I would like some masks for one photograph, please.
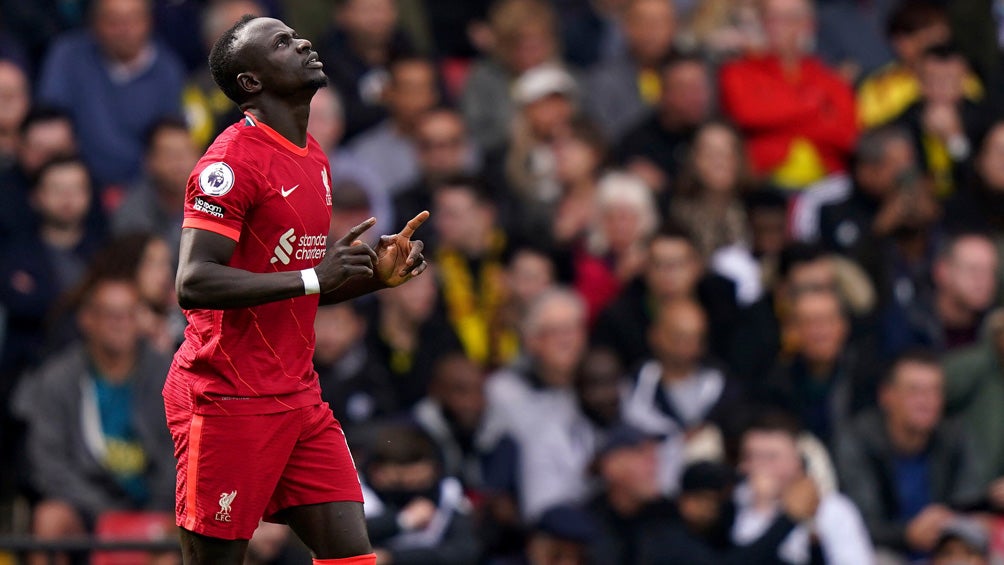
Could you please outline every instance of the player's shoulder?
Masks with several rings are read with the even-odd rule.
[[[212,164],[220,162],[227,164],[232,170],[240,170],[249,174],[258,175],[267,169],[274,153],[266,142],[256,135],[256,129],[238,123],[227,128],[211,143],[196,167],[197,172]]]

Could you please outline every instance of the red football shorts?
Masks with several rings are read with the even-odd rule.
[[[174,440],[177,461],[176,524],[195,533],[221,539],[250,539],[260,520],[274,521],[274,515],[281,510],[294,506],[331,502],[363,500],[357,473],[342,430],[327,403],[271,414],[232,416],[198,415],[168,404],[167,411],[168,425]]]

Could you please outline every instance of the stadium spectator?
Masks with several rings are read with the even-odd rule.
[[[481,154],[474,145],[462,116],[458,111],[438,107],[427,112],[420,117],[415,125],[414,140],[417,158],[418,175],[416,180],[396,194],[394,198],[394,213],[399,217],[412,217],[422,211],[431,209],[433,191],[439,183],[451,177],[464,174],[476,174],[480,169]],[[435,247],[435,240],[427,234],[424,240],[428,246]]]
[[[551,210],[562,193],[558,177],[555,142],[571,130],[577,108],[577,90],[573,77],[566,71],[555,65],[541,65],[522,74],[512,86],[512,95],[518,111],[512,122],[512,134],[507,145],[487,155],[484,173],[486,177],[502,181],[513,201],[510,224],[513,230],[531,237],[539,227],[533,223],[539,217],[541,208]]]
[[[1004,234],[1004,166],[1004,122],[998,121],[989,128],[973,160],[972,172],[967,179],[945,203],[942,225],[950,234],[974,229],[993,234],[995,242],[999,242],[1001,234]]]
[[[487,407],[485,427],[485,446],[497,450],[504,440],[513,441],[518,455],[515,462],[510,462],[517,491],[512,493],[523,516],[532,520],[553,503],[563,501],[547,500],[559,477],[552,474],[539,475],[536,471],[542,463],[554,458],[552,454],[540,448],[547,444],[544,432],[566,433],[575,425],[579,415],[574,389],[575,376],[586,349],[586,307],[578,296],[566,289],[553,289],[544,293],[531,305],[522,323],[520,338],[524,351],[516,361],[489,376],[486,389]],[[575,458],[565,463],[572,468],[590,454],[588,445],[574,444],[566,459]],[[562,477],[560,481],[570,481],[576,478]]]
[[[606,144],[596,125],[585,119],[574,119],[567,132],[560,134],[554,142],[555,175],[562,192],[552,206],[541,206],[526,211],[539,217],[531,221],[549,233],[551,241],[560,249],[570,246],[581,246],[598,216],[597,187],[606,162]],[[534,228],[533,233],[540,233]]]
[[[808,225],[800,230],[805,239],[818,240],[826,249],[854,256],[864,249],[875,247],[881,234],[875,232],[876,222],[882,210],[898,199],[902,200],[909,196],[900,193],[910,186],[905,182],[918,166],[917,160],[909,134],[905,129],[894,126],[883,126],[863,133],[857,143],[852,168],[852,176],[844,198],[821,206],[819,210],[816,225]]]
[[[461,101],[461,107],[470,132],[479,146],[488,152],[506,145],[512,130],[512,123],[519,101],[511,100],[510,91],[514,81],[532,68],[555,61],[558,56],[557,17],[550,3],[543,0],[501,0],[489,9],[488,18],[492,45],[489,56],[474,64],[467,79]]]
[[[182,92],[182,105],[186,121],[190,128],[193,141],[197,148],[204,149],[226,128],[242,119],[242,113],[235,103],[225,96],[214,81],[207,65],[202,65],[189,74]],[[207,4],[202,13],[200,25],[202,47],[207,54],[219,37],[245,14],[263,17],[264,13],[261,3],[256,0],[219,0]]]
[[[0,58],[0,170],[6,170],[14,164],[19,146],[19,129],[30,110],[31,104],[31,96],[29,80],[24,70],[12,62]]]
[[[659,476],[658,439],[632,426],[625,424],[612,430],[597,451],[594,462],[595,473],[602,482],[601,491],[586,506],[599,530],[590,543],[590,551],[596,561],[602,563],[655,563],[671,514],[671,504],[660,493]]]
[[[842,489],[861,511],[877,549],[901,555],[925,554],[933,549],[943,528],[955,514],[954,509],[977,501],[983,494],[982,460],[962,431],[942,419],[944,375],[936,358],[924,352],[908,352],[898,358],[880,387],[879,408],[857,415],[838,435],[835,454]]]
[[[126,232],[109,239],[90,261],[90,272],[110,275],[134,280],[140,295],[140,304],[138,316],[140,336],[151,348],[165,355],[172,354],[177,348],[183,338],[184,320],[175,296],[175,252],[163,238],[155,234],[146,232]]]
[[[804,455],[799,450],[800,430],[795,422],[781,414],[766,413],[751,425],[743,434],[739,469],[747,479],[736,490],[735,496],[737,515],[731,534],[735,543],[745,545],[761,537],[780,512],[784,491],[812,481],[806,472]],[[780,545],[776,555],[783,563],[804,564],[816,562],[813,554],[820,553],[824,562],[830,565],[866,565],[874,562],[874,551],[860,512],[846,496],[832,491],[819,493],[819,506],[813,514],[811,526],[803,523],[794,529]]]
[[[364,164],[377,175],[383,187],[392,195],[398,194],[419,177],[415,138],[417,125],[423,114],[435,106],[439,100],[435,68],[431,61],[417,57],[401,57],[387,63],[388,80],[383,96],[389,117],[356,137],[349,147],[354,157]]]
[[[467,491],[476,491],[484,485],[482,469],[484,456],[480,444],[485,407],[484,375],[481,369],[458,351],[440,356],[434,367],[428,395],[417,403],[410,414],[420,428],[432,438],[441,454],[445,474],[459,479]]]
[[[777,269],[778,260],[788,240],[788,204],[785,195],[775,190],[764,188],[747,195],[744,199],[746,213],[749,221],[751,253],[759,264],[765,290],[773,288]]]
[[[884,26],[893,10],[898,8],[896,0],[878,0],[864,4],[851,0],[828,0],[816,4],[818,11],[816,37],[816,50],[823,62],[836,70],[850,84],[857,84],[863,76],[867,76],[891,62],[893,53],[887,41]]]
[[[13,238],[34,228],[34,219],[29,202],[29,193],[35,181],[35,177],[43,165],[50,160],[57,157],[69,157],[76,153],[76,142],[71,121],[67,115],[61,111],[43,107],[36,107],[29,112],[19,129],[18,139],[17,162],[0,176],[0,186],[3,190],[5,206],[0,209],[0,235],[5,239]]]
[[[889,307],[884,313],[882,323],[883,349],[891,355],[916,346],[930,347],[940,351],[947,351],[974,343],[984,316],[993,304],[997,294],[998,255],[993,243],[986,235],[975,233],[961,233],[947,241],[933,263],[930,274],[933,281],[933,293],[927,296],[922,295]]]
[[[198,160],[199,155],[185,123],[173,118],[167,118],[154,123],[145,142],[144,176],[129,191],[122,203],[111,217],[111,228],[113,233],[120,234],[132,231],[147,231],[155,234],[167,241],[174,255],[179,247],[185,192],[191,172]]]
[[[750,232],[741,197],[752,188],[742,138],[736,130],[724,122],[712,121],[703,125],[697,130],[685,164],[675,187],[673,201],[668,212],[670,220],[693,233],[701,254],[707,261],[719,248],[737,245],[749,244]]]
[[[990,539],[984,524],[977,520],[965,519],[958,519],[951,522],[942,529],[937,543],[932,554],[931,565],[991,565],[991,548]]]
[[[965,83],[968,71],[968,64],[960,51],[951,45],[943,44],[930,47],[921,55],[917,75],[920,87],[919,99],[905,109],[896,121],[909,129],[914,141],[916,154],[920,157],[924,170],[933,177],[936,193],[943,197],[953,192],[961,181],[962,172],[970,160],[974,143],[981,137],[987,126],[987,111],[978,104],[965,98]]]
[[[393,0],[338,0],[331,10],[334,27],[318,44],[317,48],[332,86],[337,90],[344,106],[345,126],[344,134],[346,142],[385,119],[388,113],[384,105],[386,88],[389,80],[387,66],[394,57],[411,51],[411,43],[398,28],[398,6]]]
[[[676,12],[673,2],[662,0],[629,0],[620,19],[621,31],[626,41],[626,48],[621,56],[601,63],[591,70],[585,84],[587,107],[610,140],[618,139],[644,117],[648,110],[660,100],[662,88],[661,64],[672,50],[677,28]]]
[[[143,136],[158,119],[179,114],[184,72],[179,61],[167,48],[151,39],[152,5],[145,0],[99,0],[93,3],[90,29],[69,32],[58,39],[49,51],[39,79],[38,96],[40,100],[62,108],[71,114],[80,143],[81,153],[95,177],[96,185],[100,193],[113,184],[121,188],[139,177],[142,168]]]
[[[843,171],[856,136],[855,112],[853,94],[846,83],[817,59],[807,54],[812,38],[814,22],[813,5],[807,0],[765,0],[761,5],[761,15],[767,42],[766,54],[751,55],[725,65],[721,71],[721,102],[724,113],[734,121],[746,136],[755,173],[787,188],[800,189],[831,173]]]
[[[703,259],[711,270],[733,281],[736,285],[737,299],[740,304],[747,305],[758,299],[763,291],[761,270],[750,251],[750,228],[741,198],[753,189],[742,139],[738,132],[724,122],[710,121],[697,129],[685,163],[666,213],[670,220],[693,234]]]
[[[588,546],[595,534],[595,527],[590,518],[584,511],[574,506],[563,505],[548,509],[531,528],[523,555],[513,558],[491,563],[494,565],[585,565],[589,564]]]
[[[761,50],[763,46],[763,35],[756,7],[757,0],[703,0],[697,2],[685,27],[681,30],[679,42],[684,49],[696,50],[706,55],[713,61],[722,61],[747,52]]]
[[[132,279],[95,278],[82,295],[78,317],[82,340],[50,360],[25,378],[15,397],[15,411],[28,422],[27,450],[31,472],[31,484],[43,498],[32,514],[32,533],[41,540],[55,540],[88,532],[102,513],[112,510],[147,510],[170,511],[174,502],[172,485],[176,475],[171,438],[166,428],[161,392],[170,359],[148,347],[140,339],[138,320],[140,295]]]
[[[886,20],[886,34],[896,60],[867,76],[858,88],[856,105],[860,124],[867,129],[891,122],[921,97],[921,88],[918,79],[921,57],[928,48],[952,40],[952,34],[948,15],[943,4],[934,0],[919,0],[898,4]],[[965,79],[965,95],[968,100],[975,102],[983,98],[983,89],[978,78],[970,72]]]
[[[590,323],[594,322],[602,310],[615,300],[622,288],[643,272],[646,254],[645,245],[657,228],[658,218],[655,203],[650,190],[638,177],[630,174],[612,172],[605,175],[599,180],[596,197],[596,213],[581,244],[573,250],[574,286],[587,302]]]
[[[539,428],[533,438],[519,443],[518,455],[520,470],[516,480],[524,501],[523,513],[531,523],[547,508],[562,504],[581,504],[587,502],[594,490],[590,469],[591,462],[603,438],[621,423],[624,388],[624,374],[615,356],[609,351],[597,349],[585,353],[576,372],[574,383],[577,410],[569,420]]]
[[[395,217],[390,195],[377,174],[366,164],[339,145],[344,132],[345,122],[344,109],[338,92],[333,88],[322,88],[316,93],[311,101],[311,109],[308,124],[308,133],[313,136],[328,157],[331,186],[351,184],[363,191],[368,204],[369,214],[377,218],[377,224],[363,238],[372,238],[374,234],[390,232],[395,224]],[[345,222],[346,226],[357,225],[358,221],[350,224]],[[332,233],[346,233],[342,230]]]
[[[318,373],[322,399],[329,404],[335,417],[340,423],[351,444],[360,439],[360,433],[365,425],[396,413],[398,408],[396,394],[389,374],[379,358],[366,346],[367,319],[352,303],[342,303],[320,308],[314,322],[316,344],[313,359],[315,369]]]
[[[736,322],[731,341],[725,358],[734,375],[751,383],[762,383],[769,373],[780,353],[789,350],[791,344],[782,339],[782,325],[790,311],[791,300],[802,292],[825,291],[837,292],[837,263],[820,247],[804,244],[790,244],[782,250],[778,260],[777,278],[774,282],[772,291],[742,311]]]
[[[712,93],[711,72],[703,59],[690,55],[676,55],[665,62],[661,69],[662,90],[654,111],[635,125],[618,142],[614,157],[617,161],[642,177],[657,192],[669,195],[675,187],[677,177],[681,171],[695,130],[715,113],[715,106]]]
[[[623,365],[630,368],[650,356],[651,352],[647,338],[649,326],[656,312],[664,305],[680,299],[693,299],[698,301],[708,316],[710,334],[707,342],[716,357],[726,353],[730,327],[738,312],[733,284],[725,278],[706,272],[695,244],[689,233],[673,226],[662,226],[647,242],[643,274],[623,288],[618,297],[600,315],[595,324],[592,334],[593,343],[611,348],[617,353]]]
[[[873,406],[878,374],[875,367],[878,363],[875,352],[864,342],[854,343],[851,339],[851,321],[837,293],[830,291],[800,293],[791,300],[791,310],[787,337],[792,341],[792,350],[781,357],[763,385],[763,396],[766,401],[789,412],[798,418],[800,426],[828,445],[839,426],[865,407]]]
[[[92,188],[86,166],[77,158],[59,158],[42,166],[30,197],[33,209],[37,216],[37,228],[5,241],[0,256],[1,300],[7,312],[6,340],[3,349],[2,373],[6,379],[13,378],[20,371],[41,361],[49,341],[61,328],[51,328],[48,323],[59,298],[78,284],[84,276],[89,260],[101,243],[100,234],[88,229],[86,219],[92,200]]]
[[[435,253],[442,303],[450,326],[460,340],[468,357],[480,365],[489,367],[498,366],[513,358],[519,348],[516,337],[498,322],[505,299],[504,278],[504,260],[507,243],[506,235],[497,224],[495,205],[477,178],[457,177],[445,180],[434,193],[432,217],[439,248]]]
[[[987,317],[979,342],[952,352],[943,357],[945,376],[945,409],[948,417],[958,420],[966,429],[972,440],[977,451],[984,455],[988,477],[994,478],[1004,476],[1004,430],[996,416],[998,408],[1004,403],[1004,311],[999,309]],[[1004,489],[1000,481],[991,485],[990,502],[997,508],[1004,508]]]
[[[621,58],[626,48],[621,21],[629,0],[596,0],[588,2],[574,2],[562,12],[560,20],[561,36],[565,60],[576,68],[589,69],[600,63]]]
[[[389,563],[409,565],[474,565],[477,561],[479,546],[468,502],[458,479],[444,474],[434,444],[415,427],[404,425],[387,425],[377,433],[372,449],[362,465],[364,505],[368,532],[376,553],[376,563]]]
[[[660,467],[659,480],[664,493],[677,493],[684,463],[695,458],[721,459],[725,456],[720,423],[739,402],[741,393],[739,385],[706,357],[707,318],[701,306],[694,301],[685,299],[662,304],[657,311],[648,334],[652,357],[646,360],[635,373],[624,405],[624,420],[643,430],[665,437],[659,446]]]
[[[374,356],[383,363],[390,374],[399,409],[408,409],[427,394],[433,375],[434,365],[442,356],[463,351],[462,345],[442,313],[442,304],[437,295],[435,267],[430,277],[423,277],[399,288],[389,289],[377,295],[376,309],[368,325],[367,341]]]

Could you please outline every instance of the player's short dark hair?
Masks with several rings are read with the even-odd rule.
[[[931,0],[900,1],[899,7],[887,18],[886,32],[888,37],[895,38],[904,35],[911,35],[919,31],[940,23],[948,23],[948,15],[944,8]]]
[[[816,244],[796,242],[788,245],[781,251],[778,262],[778,274],[781,279],[786,279],[794,269],[799,266],[817,261],[826,257],[828,254],[825,249]]]
[[[247,13],[230,28],[222,34],[212,47],[209,57],[209,67],[214,80],[224,94],[230,99],[239,105],[245,101],[246,96],[237,83],[237,75],[243,72],[235,46],[237,35],[248,23],[257,17]]]
[[[909,349],[897,356],[893,362],[888,365],[888,369],[882,373],[880,381],[880,387],[887,387],[893,383],[901,367],[907,364],[917,364],[926,366],[941,367],[941,362],[938,354],[927,348],[918,347]]]
[[[144,147],[147,152],[151,150],[159,135],[165,132],[181,132],[187,134],[189,133],[188,125],[182,118],[174,116],[167,116],[156,120],[145,132],[143,137]]]
[[[57,121],[64,121],[73,127],[71,116],[66,111],[52,106],[38,105],[31,109],[22,121],[19,127],[19,132],[22,137],[34,126],[40,124]]]

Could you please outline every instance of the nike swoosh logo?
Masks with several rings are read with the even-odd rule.
[[[280,189],[280,192],[283,197],[286,197],[299,187],[299,184],[296,185],[287,190],[284,187]]]

